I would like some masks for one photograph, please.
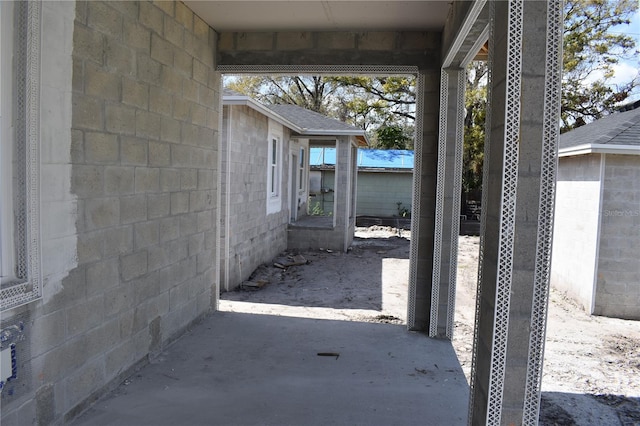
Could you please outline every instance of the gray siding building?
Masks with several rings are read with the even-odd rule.
[[[356,215],[361,216],[390,217],[399,216],[409,218],[411,209],[413,192],[412,187],[414,159],[414,153],[410,150],[395,150],[359,149],[357,155],[358,177],[358,185],[356,199]],[[335,156],[335,150],[328,148],[312,148],[311,153],[311,201],[320,210],[331,209],[333,200]]]
[[[612,114],[594,122],[561,135],[559,145],[559,161],[551,278],[551,284],[571,296],[591,314],[640,320],[640,263],[637,258],[640,251],[640,108],[637,108]]]

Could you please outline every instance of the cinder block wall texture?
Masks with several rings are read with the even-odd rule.
[[[248,278],[258,266],[271,260],[287,248],[287,231],[289,210],[286,204],[288,200],[289,140],[288,129],[284,128],[282,151],[282,160],[280,188],[280,211],[267,215],[267,191],[269,120],[266,116],[246,106],[225,106],[225,124],[229,118],[227,134],[229,154],[225,152],[223,169],[228,167],[231,176],[227,187],[229,191],[228,226],[229,250],[224,256],[228,256],[228,262],[223,257],[222,268],[229,268],[222,271],[228,278],[229,290],[235,288]]]
[[[79,1],[75,3],[43,3],[43,56],[53,61],[43,61],[42,112],[48,121],[43,126],[43,242],[42,246],[44,299],[2,315],[21,315],[26,318],[30,352],[20,354],[20,396],[2,400],[2,425],[64,423],[82,410],[111,383],[117,383],[125,372],[154,352],[211,309],[215,300],[217,155],[220,75],[214,71],[215,32],[181,2],[129,2]],[[54,75],[67,76],[70,81],[67,93],[46,82]],[[67,259],[59,254],[76,245],[75,258]],[[69,109],[69,123],[51,118]],[[69,31],[69,50],[64,50],[63,32]],[[59,48],[54,57],[46,49],[48,43]],[[56,251],[55,238],[63,242],[64,251]],[[58,134],[47,133],[55,126],[60,126]]]
[[[600,179],[601,157],[598,153],[597,154],[560,158],[558,169],[551,272],[551,285],[573,297],[587,312],[592,313],[596,259],[597,253],[601,186]]]
[[[615,155],[605,154],[599,250],[594,314],[630,319],[640,319],[640,263],[637,258],[640,251],[640,155]]]
[[[640,157],[631,155],[593,154],[559,159],[551,275],[551,284],[569,295],[581,304],[586,311],[592,314],[629,319],[640,319],[640,265],[636,259],[640,248]]]

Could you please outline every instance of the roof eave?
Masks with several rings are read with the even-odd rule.
[[[300,137],[327,136],[352,136],[356,137],[358,146],[370,146],[370,142],[365,132],[357,129],[351,130],[338,130],[316,129],[301,128],[292,122],[246,95],[228,95],[223,97],[223,105],[236,105],[247,106],[279,122],[299,134]]]
[[[373,167],[359,166],[358,171],[370,173],[412,173],[414,168],[397,168],[377,167]]]
[[[640,145],[630,145],[608,144],[585,144],[561,149],[558,152],[558,157],[564,157],[581,155],[592,154],[608,154],[631,155],[640,155]]]
[[[305,129],[302,129],[282,116],[267,108],[263,105],[248,96],[232,96],[223,96],[223,105],[236,105],[247,106],[274,120],[278,121],[281,124],[298,133],[300,133]]]
[[[299,131],[300,135],[308,137],[311,136],[331,136],[335,135],[342,136],[362,136],[363,132],[359,130],[342,130],[320,129],[312,129],[304,128]]]
[[[356,130],[351,131],[349,130],[330,130],[304,129],[296,135],[292,135],[292,138],[322,138],[322,139],[335,137],[340,136],[354,136],[357,142],[357,146],[362,147],[366,147],[370,146],[369,140],[367,136],[362,131]]]

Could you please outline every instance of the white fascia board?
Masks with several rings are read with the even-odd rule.
[[[591,154],[607,154],[630,155],[640,155],[640,145],[626,145],[604,144],[585,144],[562,149],[558,151],[558,157],[564,157]]]
[[[462,68],[466,68],[471,61],[475,58],[478,53],[480,49],[484,44],[484,43],[488,41],[490,30],[490,26],[491,25],[487,24],[473,46],[469,51],[465,58],[462,60],[461,65]]]
[[[365,136],[363,132],[359,130],[331,130],[307,129],[305,128],[298,132],[302,135],[315,136],[330,136],[334,135],[345,136]]]
[[[238,105],[247,106],[276,121],[294,131],[300,135],[305,137],[314,136],[362,136],[369,142],[365,132],[357,129],[353,130],[337,130],[315,129],[302,128],[291,122],[248,96],[231,95],[231,96],[223,96],[223,105]]]
[[[462,23],[449,50],[446,54],[441,68],[446,68],[450,66],[455,56],[458,52],[487,2],[487,0],[477,0],[472,5]]]

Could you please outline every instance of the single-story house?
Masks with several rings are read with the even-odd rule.
[[[565,292],[579,303],[591,314],[630,319],[640,319],[640,264],[638,258],[640,248],[640,100],[625,111],[617,112],[561,135],[559,141],[559,158],[551,278],[551,285]]]
[[[240,285],[260,265],[272,259],[285,249],[324,248],[345,251],[351,243],[355,228],[355,215],[350,201],[356,189],[356,174],[352,164],[358,144],[367,144],[365,131],[294,105],[264,105],[247,96],[226,89],[223,94],[223,118],[221,160],[222,179],[221,196],[221,244],[224,249],[221,255],[221,289],[228,291]],[[309,146],[319,144],[331,147],[340,151],[339,176],[343,183],[335,193],[340,202],[324,217],[308,217],[309,179]]]
[[[356,216],[395,217],[410,218],[412,199],[412,185],[414,161],[414,154],[412,150],[386,150],[362,148],[358,150],[357,158],[358,174],[358,184],[356,200]],[[310,167],[310,192],[311,208],[315,206],[321,211],[332,208],[334,184],[335,148],[311,148]]]

